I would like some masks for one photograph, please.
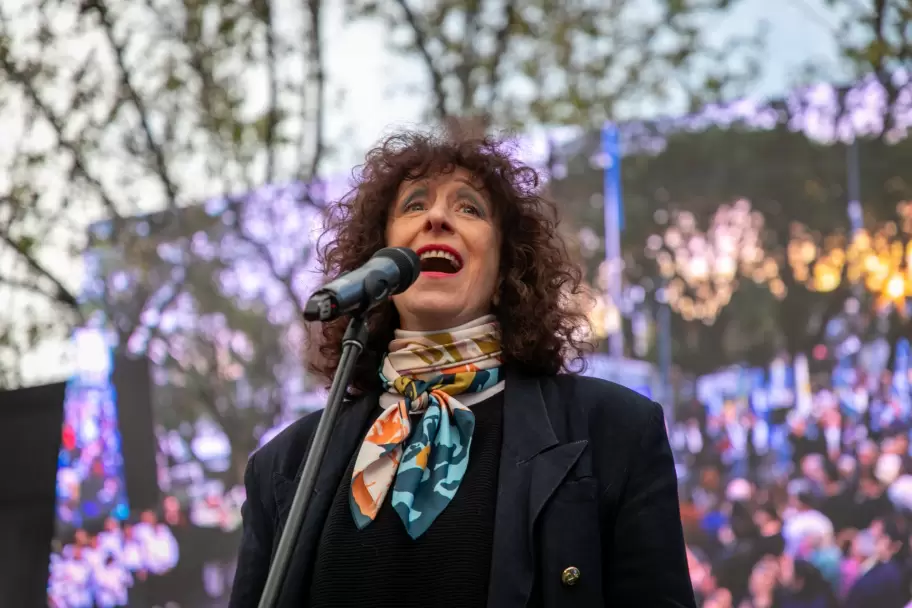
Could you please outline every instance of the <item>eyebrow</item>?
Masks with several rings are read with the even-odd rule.
[[[462,195],[468,195],[472,198],[478,200],[487,204],[486,198],[477,190],[473,187],[462,187],[457,190],[457,194]]]
[[[458,178],[454,180],[465,185],[457,191],[458,194],[465,195],[469,195],[479,204],[483,205],[486,211],[490,213],[494,211],[494,206],[492,201],[474,184],[470,181],[462,178]]]
[[[467,194],[485,205],[489,210],[493,209],[493,204],[479,187],[469,179],[461,178],[456,178],[453,180],[463,185],[457,192],[464,195]],[[403,204],[409,201],[416,196],[421,195],[426,195],[429,190],[426,183],[418,183],[409,190],[399,199],[399,203]]]
[[[404,202],[410,200],[416,196],[426,194],[428,190],[426,185],[423,184],[415,186],[411,190],[406,190],[406,193],[400,198],[400,202]]]

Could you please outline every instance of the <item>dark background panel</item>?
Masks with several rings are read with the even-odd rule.
[[[112,380],[116,393],[118,422],[121,438],[126,488],[132,513],[137,513],[147,509],[155,509],[160,503],[160,490],[158,485],[156,461],[157,448],[154,427],[151,397],[151,384],[148,360],[123,357],[116,357]]]
[[[5,472],[0,477],[0,606],[38,607],[46,604],[46,596],[49,553],[54,531],[57,462],[63,417],[65,382],[0,392],[0,462],[4,463]]]

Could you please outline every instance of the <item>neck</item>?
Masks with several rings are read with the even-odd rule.
[[[424,324],[416,325],[412,323],[403,325],[402,329],[397,329],[395,333],[395,338],[404,338],[415,337],[430,334],[446,332],[453,332],[471,328],[496,321],[495,316],[486,314],[468,322],[455,326],[443,325],[436,327],[431,324]]]

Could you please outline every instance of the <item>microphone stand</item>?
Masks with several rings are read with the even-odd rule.
[[[368,337],[368,328],[360,314],[353,314],[343,338],[341,356],[330,388],[329,399],[316,429],[290,509],[286,524],[280,538],[259,603],[257,608],[275,608],[284,581],[295,544],[300,532],[322,461],[327,450],[330,438],[356,363],[360,355],[365,348]]]

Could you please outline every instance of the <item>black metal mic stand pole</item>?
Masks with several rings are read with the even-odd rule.
[[[355,365],[366,344],[368,337],[368,328],[361,315],[353,315],[343,338],[341,355],[331,386],[328,401],[317,427],[293,500],[286,523],[278,544],[259,603],[257,608],[275,608],[312,494],[316,479],[324,456]]]

